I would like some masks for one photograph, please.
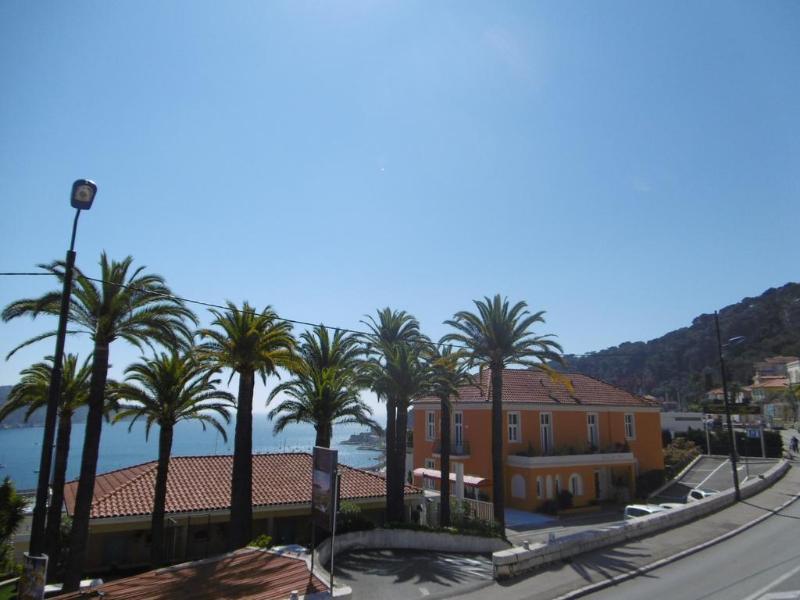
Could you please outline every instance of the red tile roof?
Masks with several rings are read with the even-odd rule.
[[[102,597],[108,600],[122,599],[129,600],[178,600],[182,599],[203,600],[213,600],[233,598],[244,600],[284,600],[296,589],[300,596],[323,592],[328,589],[321,580],[311,575],[305,561],[300,558],[276,555],[266,551],[248,548],[215,558],[189,563],[152,571],[107,583],[92,589],[103,593]],[[67,600],[85,598],[90,594],[85,591],[58,596],[59,600]]]
[[[503,373],[503,402],[522,402],[569,405],[602,405],[625,406],[658,407],[658,403],[586,375],[574,373],[561,374],[572,383],[572,392],[564,385],[551,379],[549,375],[537,370],[529,369],[505,369]],[[460,387],[460,397],[457,402],[470,403],[487,402],[491,401],[490,378],[489,372],[486,368],[476,380],[476,385]],[[439,401],[433,398],[426,398],[422,401]]]
[[[171,457],[168,476],[166,506],[166,513],[230,509],[232,455],[213,456]],[[306,503],[310,504],[312,459],[310,453],[280,453],[253,455],[253,506],[269,506]],[[91,514],[91,518],[148,515],[152,512],[157,460],[97,476]],[[385,497],[386,478],[377,474],[340,464],[341,484],[341,498],[347,500]],[[65,485],[65,501],[67,512],[72,515],[77,489],[77,480]],[[421,493],[417,488],[406,486],[406,494]]]

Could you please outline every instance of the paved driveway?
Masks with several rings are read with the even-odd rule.
[[[490,556],[412,551],[382,550],[365,551],[355,551],[335,557],[335,575],[338,583],[350,586],[353,591],[352,600],[405,600],[421,598],[433,599],[439,596],[456,596],[492,583],[492,565]]]
[[[711,490],[722,491],[733,487],[733,479],[729,459],[721,456],[703,456],[686,474],[660,493],[658,497],[652,499],[651,502],[683,502],[691,489],[698,487]],[[741,457],[737,465],[737,471],[740,483],[759,476],[776,464],[777,459],[765,459],[749,457]]]

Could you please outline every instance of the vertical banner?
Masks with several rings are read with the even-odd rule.
[[[314,447],[313,451],[312,472],[312,522],[327,531],[333,531],[333,515],[336,508],[336,489],[335,482],[338,464],[338,451],[320,447]]]

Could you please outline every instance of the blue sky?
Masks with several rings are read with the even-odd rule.
[[[693,317],[798,278],[797,206],[800,188],[800,4],[792,2],[300,2],[2,2],[0,11],[0,192],[2,200],[0,271],[21,271],[65,255],[71,218],[67,192],[73,179],[89,176],[100,185],[95,207],[81,217],[77,263],[91,273],[103,248],[114,258],[129,255],[162,275],[181,296],[219,303],[227,299],[272,305],[285,317],[355,328],[364,314],[386,305],[411,311],[433,338],[446,333],[442,321],[477,298],[498,292],[547,312],[547,323],[538,333],[555,333],[567,352],[587,352],[630,340],[650,339],[689,323]],[[0,277],[0,305],[54,287],[41,279]],[[0,325],[0,354],[54,323],[27,320]],[[0,364],[0,384],[14,384],[18,371],[53,350],[46,341]],[[137,354],[120,343],[111,350],[116,375]],[[67,350],[86,352],[86,344],[70,342]]]

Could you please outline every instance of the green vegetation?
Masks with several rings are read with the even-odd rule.
[[[694,319],[691,326],[673,331],[659,338],[646,342],[628,342],[582,357],[566,356],[568,367],[611,383],[635,393],[663,396],[673,400],[680,399],[684,406],[691,402],[699,401],[707,390],[721,385],[713,315],[705,314]],[[771,356],[780,355],[799,356],[800,349],[800,284],[791,283],[779,288],[772,288],[755,298],[746,298],[721,310],[719,315],[722,340],[737,336],[746,338],[740,343],[726,348],[726,363],[733,386],[750,384],[755,363]]]
[[[14,552],[11,543],[14,533],[24,518],[25,500],[18,494],[11,480],[7,476],[0,486],[0,576],[12,574],[16,568],[14,561]]]
[[[262,534],[251,541],[247,546],[254,547],[265,549],[271,548],[273,544],[272,537],[266,534]]]

